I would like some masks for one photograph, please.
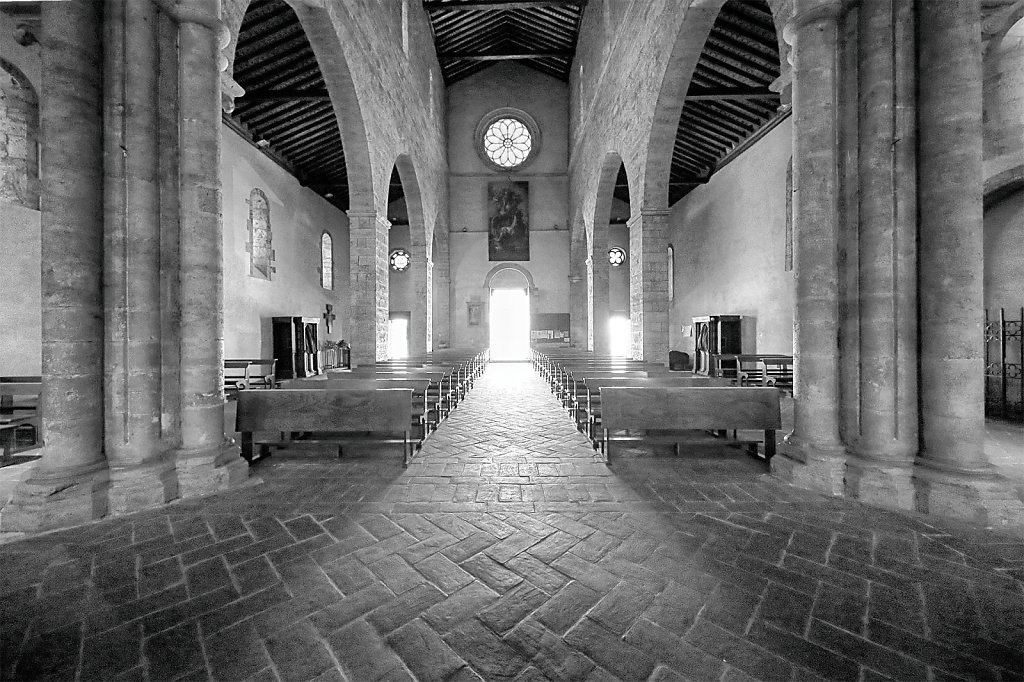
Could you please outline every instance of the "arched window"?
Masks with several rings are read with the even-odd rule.
[[[275,269],[272,265],[274,258],[274,253],[271,247],[272,240],[269,202],[265,192],[255,187],[251,192],[248,200],[249,210],[248,230],[249,240],[245,246],[250,255],[250,276],[266,280],[270,280]]]
[[[320,245],[321,267],[320,266],[321,282],[322,288],[329,290],[333,290],[334,281],[333,272],[333,266],[334,262],[333,255],[333,241],[331,236],[328,232],[324,231],[321,236]]]
[[[668,294],[668,300],[673,302],[674,298],[674,247],[670,244],[667,248]]]

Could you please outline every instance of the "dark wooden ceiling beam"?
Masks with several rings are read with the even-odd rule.
[[[544,7],[563,7],[570,6],[584,8],[588,0],[463,0],[457,3],[445,2],[438,0],[423,0],[423,9],[428,10],[481,11],[491,11],[517,9],[526,9]]]
[[[569,51],[551,51],[547,52],[519,52],[497,53],[467,52],[450,52],[438,54],[438,59],[442,61],[462,60],[469,61],[490,61],[536,59],[551,58],[571,58],[573,54]]]
[[[272,89],[274,90],[248,91],[240,99],[246,102],[281,100],[330,100],[330,95],[326,89]]]
[[[709,100],[713,101],[720,100],[734,100],[779,98],[779,93],[771,91],[766,88],[734,87],[691,87],[686,96],[686,100]]]

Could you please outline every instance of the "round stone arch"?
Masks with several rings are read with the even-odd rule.
[[[1024,164],[1018,164],[1012,167],[1004,169],[985,179],[983,195],[985,208],[992,206],[1009,196],[1020,191],[1024,191]]]
[[[670,57],[666,65],[652,119],[652,126],[644,154],[645,161],[636,178],[638,182],[630,184],[637,196],[631,196],[634,211],[640,208],[660,209],[668,207],[668,180],[670,173],[675,137],[689,84],[708,37],[722,7],[727,0],[695,0],[683,14]],[[764,0],[773,15],[779,49],[780,63],[784,81],[789,65],[788,61],[789,47],[783,37],[783,30],[793,13],[793,0]]]
[[[513,270],[518,272],[525,278],[531,297],[531,302],[536,295],[537,289],[531,272],[525,267],[516,263],[510,262],[503,262],[495,266],[489,271],[485,277],[483,287],[488,294],[497,275],[506,270]]]
[[[373,177],[369,145],[357,89],[350,71],[345,47],[355,43],[343,39],[328,7],[321,7],[306,0],[281,0],[293,9],[313,50],[334,110],[344,152],[349,194],[349,210],[355,213],[370,213],[376,211],[373,187]],[[238,37],[244,17],[253,0],[222,0],[222,16],[231,38],[224,52],[228,62],[227,73],[232,76]]]

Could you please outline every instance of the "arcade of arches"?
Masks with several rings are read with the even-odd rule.
[[[984,310],[1019,307],[1024,273],[1021,199],[1024,66],[1018,3],[973,0],[933,3],[770,0],[779,53],[764,62],[775,104],[762,110],[768,123],[704,179],[677,180],[691,152],[680,147],[680,133],[698,110],[687,85],[705,77],[704,44],[721,40],[720,0],[641,11],[640,3],[608,0],[586,4],[568,82],[510,59],[443,83],[426,12],[362,12],[345,2],[164,0],[101,8],[76,3],[17,3],[3,14],[0,175],[5,251],[0,375],[44,375],[42,458],[3,514],[4,528],[42,529],[228,488],[247,478],[225,434],[218,369],[221,358],[269,355],[272,315],[321,316],[329,303],[337,320],[325,340],[349,340],[357,365],[384,359],[391,313],[409,317],[410,352],[487,345],[487,327],[467,318],[494,260],[515,263],[534,278],[533,313],[569,313],[570,345],[608,353],[608,318],[630,318],[632,357],[664,364],[669,349],[691,349],[690,318],[718,311],[742,314],[746,352],[795,354],[794,425],[771,473],[804,487],[886,506],[977,518],[1021,517],[1016,493],[986,460],[981,332]],[[265,111],[245,94],[272,74],[250,46],[275,5],[288,14],[325,91],[323,133],[303,124],[313,105]],[[303,166],[293,140],[272,138],[273,126],[309,131],[316,144],[337,146],[333,174]],[[407,270],[388,269],[388,255],[398,247],[411,254]],[[516,207],[498,206],[500,182],[511,182]],[[611,246],[625,250],[625,263],[607,266]],[[100,41],[116,9],[121,27]],[[486,232],[506,217],[505,233]]]

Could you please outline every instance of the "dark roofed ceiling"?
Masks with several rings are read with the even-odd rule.
[[[673,204],[697,186],[706,182],[743,143],[788,114],[779,114],[780,99],[778,93],[770,92],[767,87],[780,76],[778,45],[773,19],[768,6],[763,0],[729,0],[722,8],[709,35],[691,81],[676,133],[670,177],[669,204]]]
[[[423,0],[423,7],[428,12],[435,40],[435,45],[445,81],[449,85],[486,68],[495,61],[514,60],[567,82],[576,46],[580,22],[587,0]]]
[[[231,116],[232,122],[268,154],[284,166],[302,183],[342,210],[347,209],[349,203],[345,157],[336,117],[313,51],[293,10],[281,0],[254,0],[246,12],[239,35],[234,62],[234,79],[247,91],[244,97],[236,99],[236,107]]]

